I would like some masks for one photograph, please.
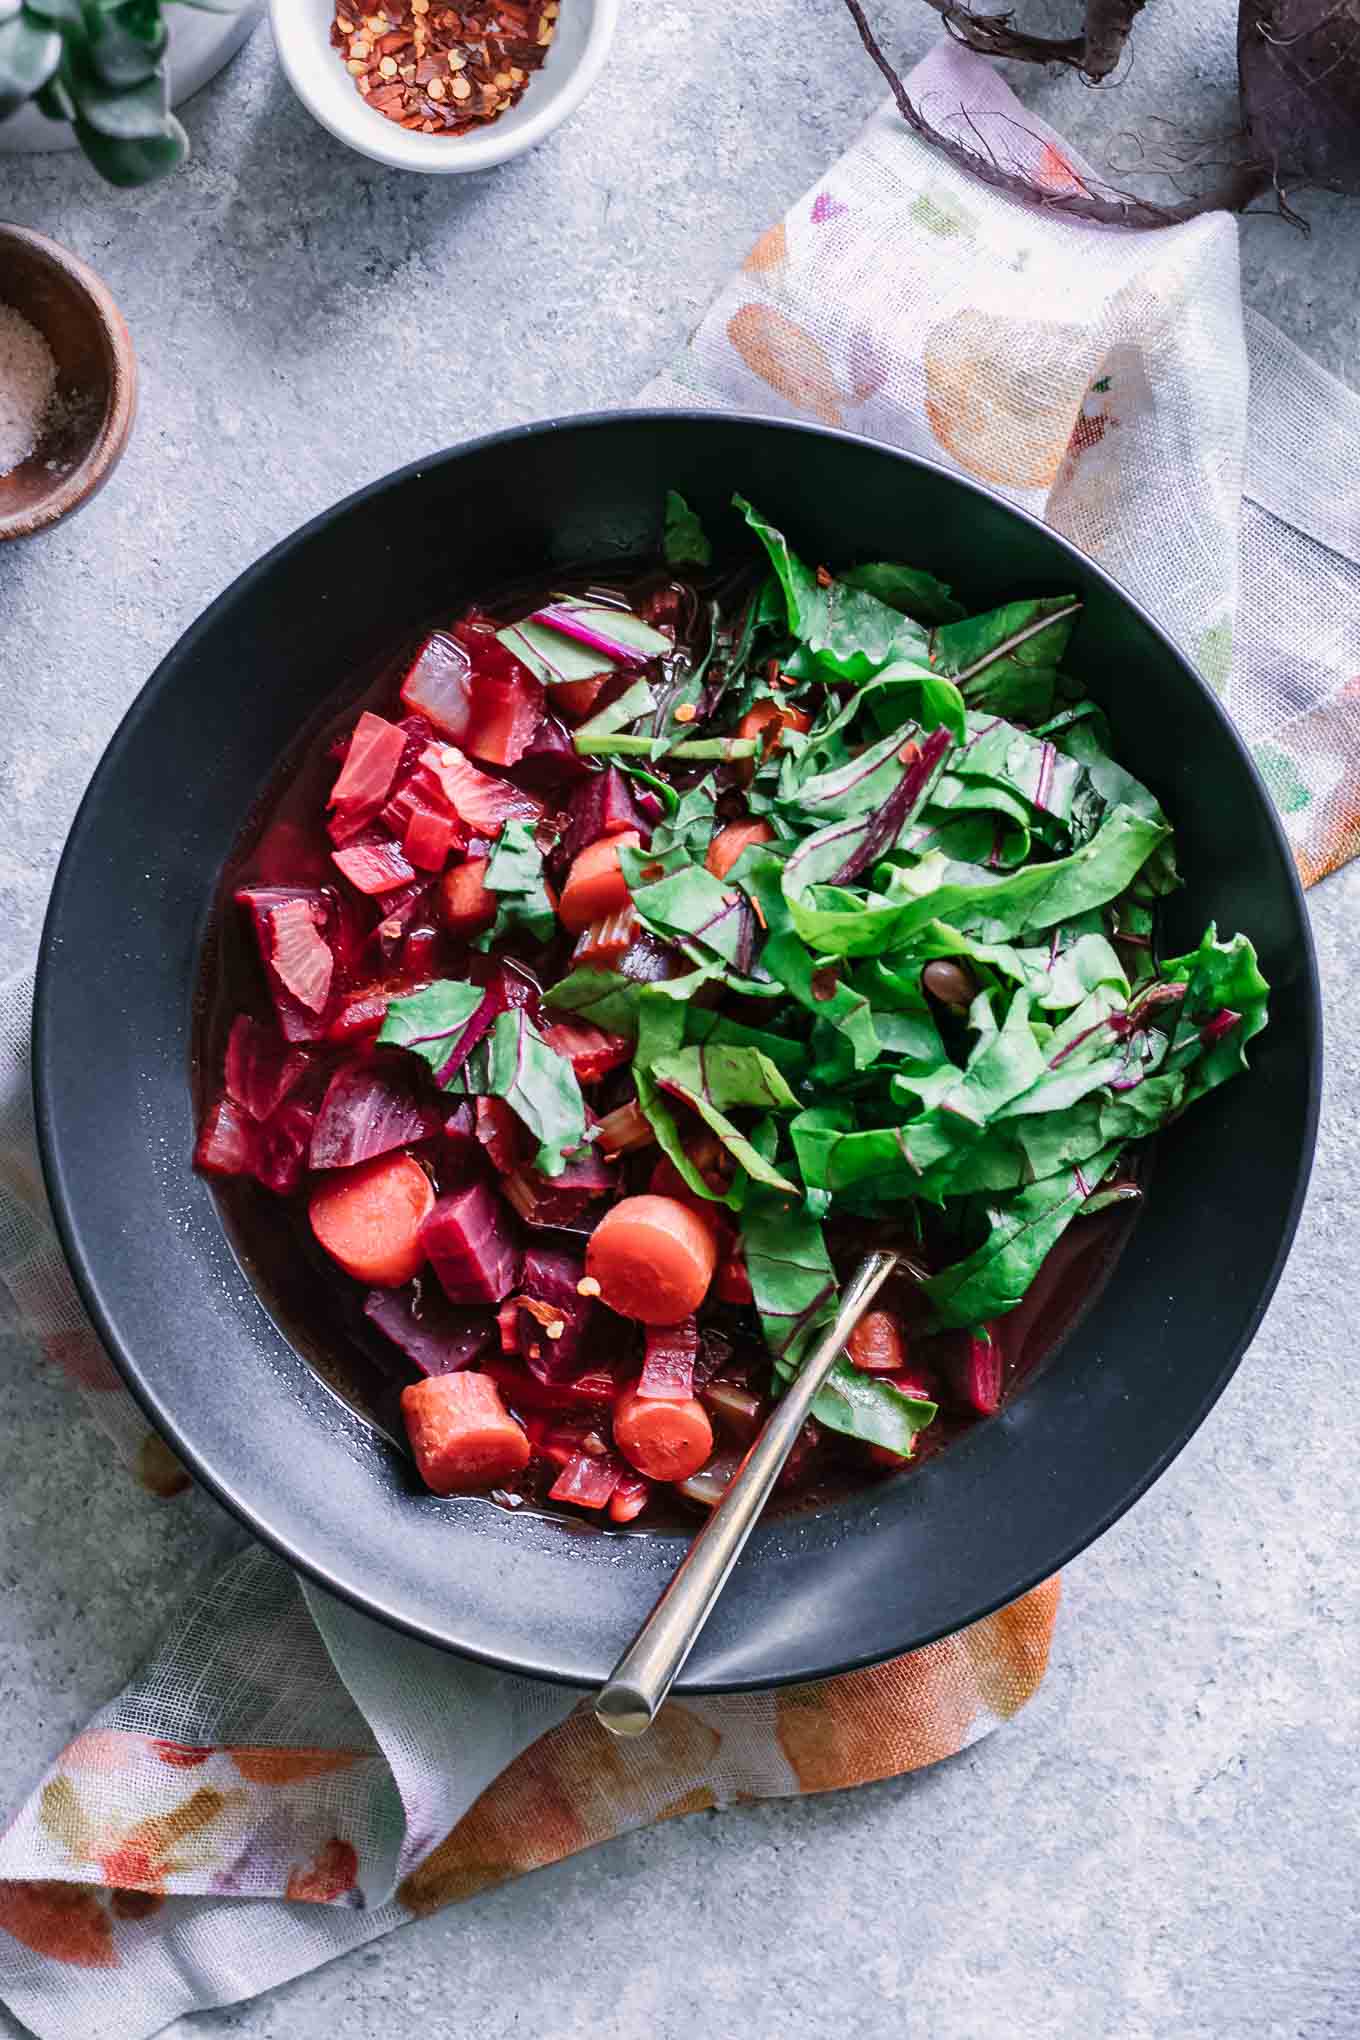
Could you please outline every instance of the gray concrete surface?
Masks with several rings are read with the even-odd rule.
[[[698,1817],[631,1838],[406,1932],[258,2002],[177,2025],[176,2040],[545,2036],[838,2040],[906,2033],[947,2040],[1314,2040],[1360,2033],[1360,1922],[1357,1918],[1360,1560],[1354,1501],[1360,1437],[1354,1367],[1360,869],[1313,896],[1332,1026],[1320,1164],[1296,1253],[1252,1355],[1208,1424],[1155,1491],[1070,1572],[1052,1673],[1040,1699],[1009,1729],[933,1774],[836,1798]],[[236,67],[187,109],[196,157],[179,179],[146,194],[109,193],[72,157],[0,162],[0,213],[56,234],[100,268],[125,308],[143,360],[142,420],[117,481],[79,521],[28,546],[0,550],[0,975],[32,947],[53,862],[85,779],[124,705],[200,606],[267,545],[352,486],[471,429],[624,398],[667,358],[743,248],[852,136],[878,89],[834,0],[658,0],[627,9],[609,74],[574,122],[536,156],[480,180],[418,181],[379,171],[333,145],[293,102],[263,30]],[[12,1805],[46,1759],[145,1653],[183,1581],[236,1534],[201,1496],[167,1507],[132,1492],[70,1400],[11,1340],[0,1357],[0,1809]],[[1117,96],[1029,76],[1021,86],[1097,157],[1223,131],[1231,120],[1231,21],[1228,1],[1163,0],[1142,19],[1133,71]],[[1314,200],[1311,241],[1266,221],[1243,230],[1247,295],[1336,371],[1355,372],[1360,215]],[[902,0],[890,43],[914,56],[935,33],[927,9]]]

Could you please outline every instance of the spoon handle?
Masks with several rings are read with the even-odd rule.
[[[596,1719],[614,1735],[628,1738],[645,1733],[688,1657],[763,1508],[819,1392],[855,1325],[899,1260],[894,1252],[876,1251],[866,1256],[845,1288],[834,1323],[821,1338],[774,1409],[666,1588],[599,1694],[595,1706]]]

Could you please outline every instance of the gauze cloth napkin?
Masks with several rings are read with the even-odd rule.
[[[182,2013],[246,1998],[424,1914],[643,1823],[745,1799],[820,1791],[904,1772],[957,1752],[1017,1711],[1042,1681],[1059,1595],[1054,1581],[966,1632],[892,1663],[815,1686],[668,1705],[649,1739],[619,1746],[600,1733],[575,1694],[452,1660],[376,1627],[252,1547],[192,1599],[149,1666],[58,1756],[0,1838],[0,1998],[43,2040],[143,2040]],[[1094,230],[1002,199],[934,155],[887,111],[759,243],[650,400],[804,415],[950,460],[1048,518],[1138,593],[1227,695],[1284,813],[1305,877],[1321,876],[1355,849],[1360,650],[1357,492],[1360,404],[1262,323],[1242,321],[1234,224],[1221,216],[1146,235]],[[0,1301],[46,1359],[71,1374],[148,1486],[170,1495],[185,1479],[126,1399],[79,1306],[49,1231],[32,1143],[27,1064],[29,986],[22,982],[0,998]],[[986,66],[949,45],[911,81],[937,124],[957,109],[1059,188],[1088,171],[1018,105]]]

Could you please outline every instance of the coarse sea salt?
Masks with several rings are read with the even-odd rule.
[[[57,369],[53,354],[41,333],[15,308],[0,302],[0,477],[6,476],[35,450],[56,385]]]

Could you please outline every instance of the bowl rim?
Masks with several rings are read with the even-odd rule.
[[[38,502],[21,511],[0,515],[0,542],[36,535],[87,503],[108,480],[126,448],[136,414],[138,390],[137,356],[129,330],[110,289],[90,266],[58,242],[34,229],[0,220],[0,248],[18,249],[56,270],[78,291],[92,311],[108,369],[109,395],[99,430],[86,456]]]
[[[916,1651],[947,1635],[959,1633],[1026,1595],[1092,1545],[1149,1490],[1184,1449],[1228,1385],[1261,1325],[1292,1248],[1312,1171],[1320,1110],[1324,1046],[1320,984],[1315,941],[1298,872],[1280,817],[1247,745],[1220,699],[1164,629],[1106,569],[1050,527],[991,488],[937,461],[864,435],[761,413],[623,405],[612,409],[533,420],[459,442],[369,482],[302,524],[244,569],[196,618],[143,684],[101,755],[70,826],[56,872],[40,938],[32,1028],[33,1089],[38,1150],[57,1235],[83,1306],[136,1402],[202,1485],[258,1539],[300,1574],[357,1611],[429,1646],[517,1675],[589,1691],[597,1680],[566,1673],[539,1655],[493,1652],[384,1605],[382,1593],[347,1584],[323,1560],[301,1554],[246,1500],[218,1479],[202,1454],[181,1437],[177,1419],[121,1340],[103,1303],[96,1275],[77,1249],[78,1231],[60,1151],[55,1083],[62,1045],[50,1017],[50,996],[60,965],[62,919],[83,832],[92,823],[103,789],[174,670],[208,636],[240,597],[283,565],[334,520],[398,484],[416,481],[433,468],[539,435],[661,420],[699,425],[715,420],[782,431],[796,437],[863,445],[936,475],[1021,520],[1111,591],[1158,640],[1204,698],[1253,783],[1275,844],[1304,939],[1299,975],[1307,1062],[1306,1103],[1295,1170],[1279,1239],[1244,1328],[1176,1437],[1127,1483],[1099,1516],[1007,1591],[980,1602],[965,1618],[898,1644],[838,1658],[833,1664],[796,1663],[752,1686],[747,1681],[682,1672],[674,1690],[678,1696],[766,1689],[834,1677]]]
[[[584,46],[556,92],[515,128],[495,121],[485,134],[456,137],[417,135],[377,115],[370,130],[368,120],[340,121],[332,117],[321,95],[313,90],[301,52],[311,46],[311,30],[301,19],[298,0],[269,0],[270,23],[279,60],[291,87],[303,106],[332,136],[355,151],[390,168],[437,176],[463,174],[493,168],[535,147],[575,112],[599,78],[609,55],[620,14],[621,0],[590,0],[592,17]],[[353,95],[357,114],[372,115],[357,92]]]

